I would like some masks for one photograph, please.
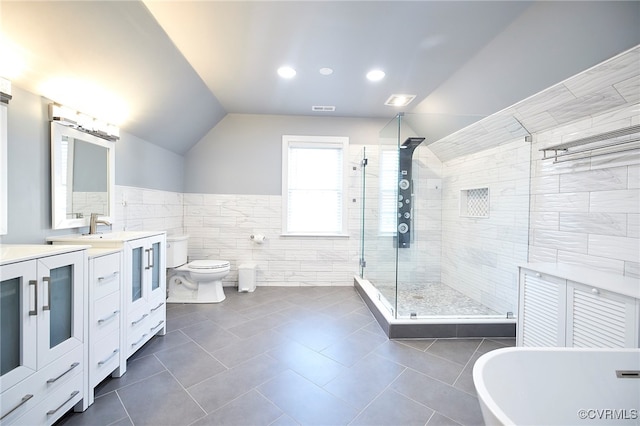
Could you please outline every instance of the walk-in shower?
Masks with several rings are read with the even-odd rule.
[[[361,265],[357,286],[391,326],[401,326],[388,331],[391,337],[420,337],[515,336],[515,318],[517,314],[517,266],[527,261],[529,210],[530,146],[527,131],[511,116],[452,116],[432,114],[399,114],[381,130],[378,144],[365,147],[362,160]]]

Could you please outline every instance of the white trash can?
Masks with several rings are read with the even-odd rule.
[[[257,265],[254,263],[246,263],[238,265],[238,292],[251,292],[255,291],[256,287],[256,271]]]

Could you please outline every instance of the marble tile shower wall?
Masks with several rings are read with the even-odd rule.
[[[534,135],[531,193],[530,260],[580,265],[640,278],[640,152],[633,151],[554,164],[552,159],[542,160],[541,148],[576,139],[621,128],[640,124],[639,103],[615,111],[596,115]]]
[[[529,194],[529,173],[530,143],[525,142],[523,137],[519,137],[510,143],[445,162],[443,166],[442,221],[442,251],[441,272],[442,282],[500,313],[517,312],[517,265],[527,261]],[[489,188],[489,211],[487,217],[467,217],[460,213],[461,190]]]

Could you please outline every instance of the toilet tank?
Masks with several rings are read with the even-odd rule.
[[[187,263],[188,241],[189,235],[181,235],[179,236],[167,236],[166,253],[166,268],[173,268],[181,266]]]

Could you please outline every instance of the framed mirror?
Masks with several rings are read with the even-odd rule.
[[[51,159],[52,181],[52,229],[62,229],[89,226],[90,217],[92,213],[98,213],[100,217],[113,223],[115,188],[115,150],[114,143],[80,131],[56,122],[51,122]]]
[[[7,150],[7,112],[8,108],[6,104],[0,102],[0,235],[6,235],[8,232],[7,226],[8,218],[8,194],[7,179],[8,175]]]

